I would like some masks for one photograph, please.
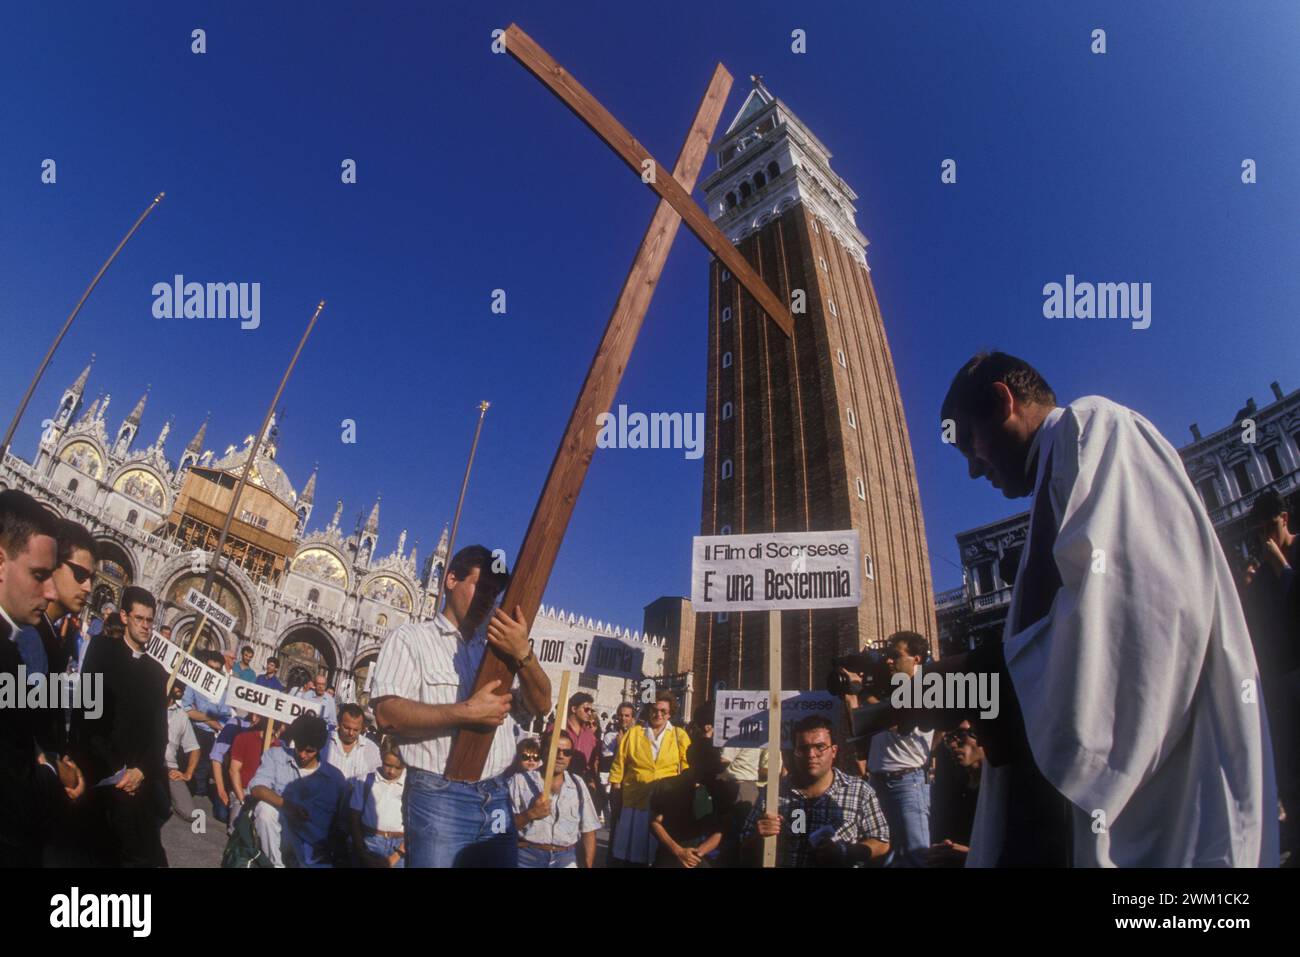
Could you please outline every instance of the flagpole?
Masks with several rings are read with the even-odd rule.
[[[491,403],[482,400],[479,405],[480,412],[454,516],[448,544],[446,560],[439,578],[439,585],[433,610],[435,616],[440,613],[444,591],[445,581],[451,558],[455,553],[454,549],[456,537],[471,470],[480,436],[486,411]]]
[[[217,564],[224,557],[224,549],[236,511],[275,409],[279,402],[291,374],[326,302],[321,299],[315,310],[282,377],[252,444],[223,523],[212,560],[205,576],[202,592],[205,598],[210,598],[217,570]],[[200,614],[198,624],[187,646],[186,652],[191,655],[209,621],[207,614]],[[178,655],[170,673],[167,685],[168,695],[173,687],[182,658]],[[227,568],[230,561],[226,558]]]
[[[160,192],[143,212],[93,278],[56,336],[35,373],[24,395],[0,445],[0,459],[8,451],[17,428],[38,384],[56,351],[82,307],[95,287],[121,251],[152,211],[164,199],[165,193]]]

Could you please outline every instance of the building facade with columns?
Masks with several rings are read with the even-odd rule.
[[[387,633],[404,622],[430,620],[447,554],[447,528],[422,564],[404,529],[388,552],[380,544],[380,501],[350,530],[342,528],[343,502],[337,502],[327,523],[312,523],[318,472],[314,471],[299,490],[276,460],[279,436],[273,419],[252,469],[219,566],[212,597],[236,618],[232,635],[221,635],[209,627],[202,638],[205,648],[235,653],[246,643],[255,649],[254,667],[261,671],[269,655],[280,657],[282,679],[299,685],[323,669],[343,700],[366,700],[369,673]],[[94,358],[63,393],[53,417],[47,419],[33,462],[8,452],[0,465],[0,487],[26,490],[59,514],[85,524],[98,542],[99,558],[91,606],[97,613],[105,603],[117,604],[126,585],[144,586],[159,599],[158,626],[172,625],[174,641],[189,642],[197,617],[184,601],[191,587],[201,589],[236,484],[252,450],[253,435],[221,452],[206,447],[207,421],[201,423],[174,463],[165,450],[174,422],[169,418],[150,445],[138,440],[148,400],[147,389],[115,430],[110,424],[111,394],[85,401]],[[531,640],[558,693],[560,672],[567,666],[574,672],[573,690],[588,690],[610,712],[645,679],[660,674],[669,640],[543,606],[533,624]]]
[[[1205,505],[1230,565],[1237,571],[1256,549],[1247,520],[1255,499],[1265,488],[1274,488],[1290,503],[1293,529],[1300,506],[1300,389],[1285,395],[1277,381],[1270,384],[1272,401],[1261,408],[1251,397],[1233,418],[1232,423],[1206,435],[1195,423],[1190,426],[1192,441],[1178,450],[1189,477]],[[956,538],[963,571],[963,586],[941,593],[936,598],[941,650],[946,653],[960,652],[1001,636],[1028,527],[1028,511],[959,533]]]

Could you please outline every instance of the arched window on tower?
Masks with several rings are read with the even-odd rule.
[[[722,462],[721,469],[721,478],[725,480],[731,478],[733,473],[733,465],[731,459],[727,459]]]
[[[737,197],[735,192],[727,192],[725,199],[727,208],[733,208],[738,204]]]
[[[318,604],[320,599],[320,593],[318,588],[313,588],[309,590],[307,597],[308,604]]]
[[[723,403],[721,417],[724,421],[732,418],[733,414],[733,405],[730,401]]]
[[[67,487],[68,492],[76,492],[78,487],[79,483],[78,479],[74,478],[69,480]]]
[[[769,179],[776,179],[780,174],[780,169],[778,164],[775,160],[768,164],[767,171]]]
[[[138,514],[137,510],[133,509],[128,512],[126,518],[126,522],[131,525],[136,525],[138,518]]]
[[[763,172],[759,171],[754,176],[754,184],[756,189],[762,189],[766,184],[766,178]]]
[[[742,200],[747,199],[752,193],[752,189],[749,183],[746,181],[741,183],[739,187],[740,195]]]
[[[728,351],[723,354],[722,359],[722,368],[730,368],[732,364],[732,353]]]

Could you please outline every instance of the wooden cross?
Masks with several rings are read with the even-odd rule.
[[[500,605],[510,615],[519,606],[528,625],[533,621],[596,446],[596,417],[610,408],[679,225],[683,222],[725,265],[787,337],[793,334],[793,321],[786,307],[690,196],[732,84],[732,76],[719,63],[698,110],[671,176],[653,175],[646,184],[661,198],[634,260],[571,415],[514,564],[513,576]],[[637,173],[662,169],[652,156],[599,102],[514,23],[505,32],[506,50],[547,86]],[[447,778],[462,781],[479,781],[496,730],[461,728],[455,737],[445,771]],[[508,688],[512,678],[507,663],[495,653],[485,654],[474,684],[475,692],[496,679]],[[557,717],[567,702],[557,704]]]

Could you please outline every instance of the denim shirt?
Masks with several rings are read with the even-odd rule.
[[[337,768],[321,762],[313,772],[304,777],[291,745],[282,744],[266,751],[248,790],[263,785],[287,800],[307,808],[309,814],[308,821],[300,822],[287,814],[283,818],[284,825],[305,844],[318,846],[327,841],[331,829],[350,794],[347,784]]]
[[[182,705],[187,710],[196,710],[206,715],[210,718],[215,718],[223,724],[232,716],[233,712],[231,708],[222,703],[215,702],[202,694],[192,687],[187,687],[182,698]],[[212,736],[216,731],[204,722],[192,720],[192,725],[197,732]]]

